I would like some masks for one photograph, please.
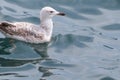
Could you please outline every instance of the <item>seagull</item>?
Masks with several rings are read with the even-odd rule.
[[[50,42],[52,35],[53,28],[53,24],[52,17],[56,15],[60,15],[63,16],[66,14],[62,12],[60,12],[56,10],[51,7],[45,6],[47,7],[43,7],[40,12],[40,22],[41,22],[39,26],[36,25],[28,22],[12,22],[14,23],[9,22],[5,22],[5,21],[0,23],[0,32],[4,34],[7,38],[10,38],[26,42],[31,43],[37,43],[35,44],[41,43]]]

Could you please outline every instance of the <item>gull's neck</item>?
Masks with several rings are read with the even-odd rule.
[[[52,19],[50,18],[42,20],[41,21],[40,27],[45,31],[46,35],[46,37],[50,39],[52,35],[53,23]]]

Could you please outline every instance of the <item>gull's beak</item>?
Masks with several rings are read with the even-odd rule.
[[[60,12],[56,15],[65,16],[65,14],[66,13]]]

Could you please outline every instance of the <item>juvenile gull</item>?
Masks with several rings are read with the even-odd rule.
[[[53,27],[53,23],[52,18],[53,16],[58,15],[64,16],[65,14],[61,12],[59,12],[54,9],[50,7],[45,7],[41,9],[40,14],[40,22],[41,20],[40,26],[35,25],[31,23],[25,22],[16,22],[12,23],[8,22],[1,22],[0,25],[0,30],[6,37],[15,39],[31,43],[40,43],[49,42],[51,39]]]

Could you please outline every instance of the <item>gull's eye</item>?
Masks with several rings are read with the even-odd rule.
[[[53,13],[55,11],[50,11],[50,13]]]

